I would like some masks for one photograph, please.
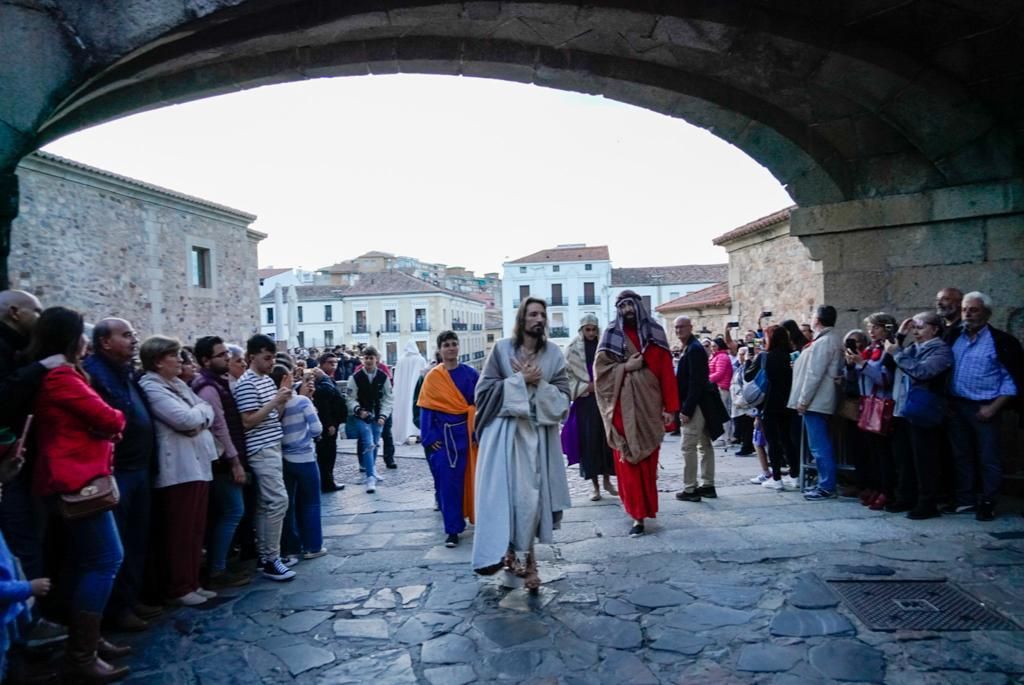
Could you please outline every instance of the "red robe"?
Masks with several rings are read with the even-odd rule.
[[[614,451],[614,460],[621,501],[628,515],[635,520],[655,517],[658,510],[658,497],[656,483],[659,451],[657,448],[651,455],[636,464],[624,461],[618,451]],[[661,387],[664,411],[674,414],[679,411],[679,402],[675,376],[669,351],[659,346],[651,344],[643,353],[645,365],[655,374]],[[620,406],[616,405],[612,424],[620,434],[624,434],[624,428]],[[639,337],[635,329],[626,327],[624,331],[637,350],[641,347]]]

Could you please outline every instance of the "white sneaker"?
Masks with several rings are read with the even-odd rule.
[[[786,490],[799,491],[800,489],[800,482],[798,478],[787,477],[782,478],[783,485]]]
[[[280,557],[281,562],[288,568],[292,567],[299,563],[299,557],[296,555],[287,555]]]
[[[777,481],[773,479],[767,479],[761,484],[764,488],[776,491],[781,491],[785,488],[781,480]]]
[[[190,592],[185,595],[172,599],[172,603],[182,606],[195,606],[203,604],[207,602],[207,598],[195,592]]]
[[[321,557],[327,555],[328,552],[326,548],[322,547],[318,551],[307,552],[303,553],[302,558],[305,560],[309,560]]]
[[[194,591],[194,592],[208,599],[212,599],[217,597],[218,595],[215,591],[209,590],[201,587]]]
[[[749,480],[750,483],[760,485],[771,479],[771,476],[765,473],[763,473],[754,477]]]
[[[371,494],[375,493],[376,489],[376,479],[373,477],[367,477],[365,485],[366,485],[366,493]]]

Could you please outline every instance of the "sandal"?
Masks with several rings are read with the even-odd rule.
[[[590,497],[590,501],[600,501],[602,498],[600,492],[595,491]]]
[[[511,549],[509,549],[501,562],[501,566],[507,571],[516,575],[521,575],[521,566],[515,552]]]
[[[610,496],[617,497],[619,493],[616,488],[612,486],[610,482],[606,482],[604,485],[605,490]]]
[[[524,588],[531,594],[538,594],[541,582],[538,573],[535,559],[532,553],[528,553],[525,568],[523,575],[524,579]]]

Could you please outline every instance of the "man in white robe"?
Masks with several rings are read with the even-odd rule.
[[[394,408],[392,416],[392,436],[396,444],[406,443],[410,437],[419,437],[419,430],[413,421],[413,399],[415,388],[426,366],[426,361],[420,353],[415,342],[409,341],[404,350],[402,358],[398,360],[394,374]]]
[[[539,586],[533,544],[538,539],[543,543],[552,543],[552,531],[558,528],[562,513],[571,503],[559,433],[560,422],[567,416],[570,400],[564,357],[557,346],[546,341],[546,306],[543,300],[526,298],[517,312],[514,337],[499,341],[491,352],[476,388],[476,428],[479,444],[475,486],[476,529],[474,534],[473,567],[481,575],[490,575],[501,569],[518,570],[518,552],[526,552],[526,565],[519,573],[525,577],[525,587],[534,593]]]

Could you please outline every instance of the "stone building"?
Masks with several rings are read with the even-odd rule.
[[[725,281],[728,277],[728,264],[703,264],[701,265],[683,265],[630,268],[612,268],[608,295],[607,312],[609,320],[615,315],[614,308],[615,299],[622,290],[633,290],[641,297],[647,310],[658,315],[658,307],[667,302]]]
[[[11,255],[11,286],[38,294],[44,305],[65,305],[81,310],[90,322],[109,315],[129,319],[143,336],[159,333],[191,342],[201,335],[216,334],[233,341],[242,341],[258,330],[257,244],[267,236],[249,228],[256,216],[42,152],[26,156],[17,167],[21,184],[21,212],[13,224]]]
[[[663,318],[667,330],[671,337],[672,323],[677,316],[688,316],[693,324],[694,333],[700,337],[723,334],[727,324],[732,318],[730,306],[729,283],[722,282],[685,295],[665,303],[655,308],[655,312]]]
[[[768,321],[776,323],[788,318],[801,322],[809,322],[816,306],[824,302],[824,287],[821,261],[813,260],[806,246],[790,232],[791,206],[734,229],[714,239],[713,243],[726,249],[728,256],[728,292],[731,302],[731,321],[739,321],[741,329],[756,329],[761,312],[771,312]]]

